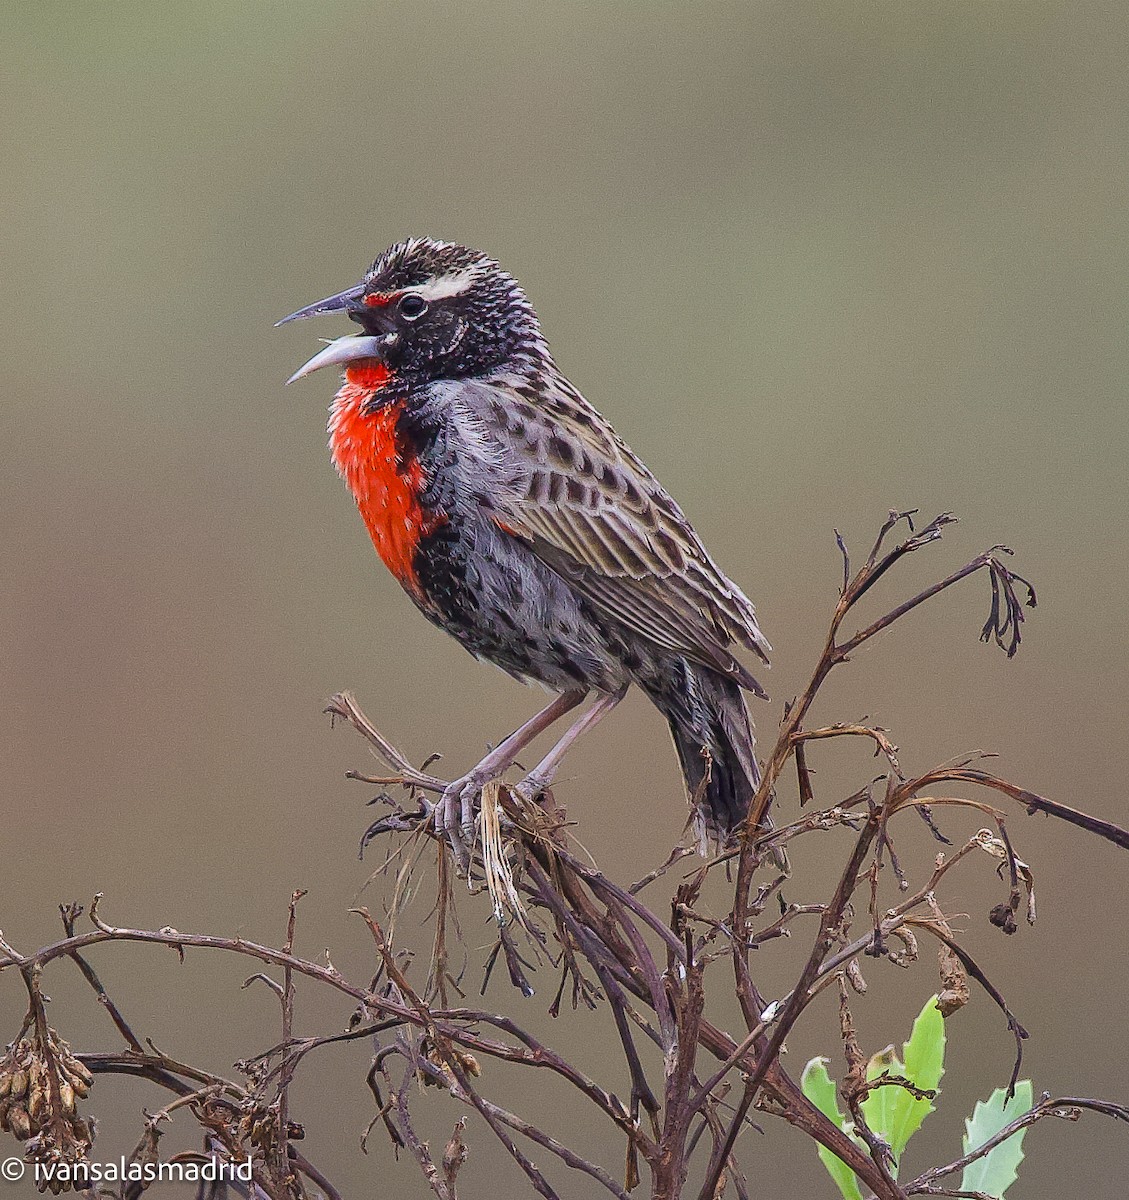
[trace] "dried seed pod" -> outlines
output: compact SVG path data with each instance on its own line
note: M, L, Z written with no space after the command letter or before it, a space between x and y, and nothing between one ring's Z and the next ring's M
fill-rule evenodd
M474 1056L467 1052L459 1051L455 1051L455 1056L461 1067L469 1076L477 1078L481 1076L481 1068L479 1062Z
M851 960L847 965L846 972L847 978L852 988L857 994L862 995L866 994L868 986L863 976L856 958Z
M18 1140L27 1141L33 1134L32 1122L28 1112L22 1105L14 1104L8 1112L8 1126L10 1131Z
M34 1124L43 1125L49 1117L51 1108L49 1092L44 1088L30 1088L25 1100L26 1106Z
M937 1003L943 1017L948 1017L968 1003L970 998L970 987L966 971L958 956L946 945L942 943L939 948L939 962L942 987Z
M31 1059L28 1070L28 1092L46 1091L48 1087L48 1070L43 1059L37 1056Z
M89 1088L93 1083L93 1075L82 1061L72 1055L67 1055L63 1060L62 1064L65 1071L72 1082L81 1081Z

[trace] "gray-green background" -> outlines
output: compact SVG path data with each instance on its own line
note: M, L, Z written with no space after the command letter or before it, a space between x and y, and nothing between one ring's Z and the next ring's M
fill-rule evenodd
M350 686L376 720L418 758L436 749L458 771L539 701L426 626L377 561L324 450L325 375L283 391L281 381L341 324L270 328L283 313L355 281L381 247L410 233L467 241L497 256L528 288L562 366L675 492L722 563L753 595L776 653L758 723L768 733L813 660L840 573L832 527L858 549L890 506L958 510L965 523L883 594L893 599L997 540L1010 543L1041 594L1016 661L976 643L987 587L970 583L884 638L831 685L817 716L889 725L910 769L983 747L1027 787L1123 821L1126 642L1126 23L1121 6L980 2L708 5L14 4L3 8L0 345L0 786L4 810L0 928L21 949L55 938L57 902L104 890L109 921L281 940L289 891L306 886L298 948L364 978L372 954L349 908L369 871L354 856L369 791L341 777L370 763L360 742L318 714L327 694ZM1023 1070L1048 1091L1126 1097L1124 856L1071 830L1016 814L1011 831L1039 881L1040 924L1005 940L984 918L1001 893L986 859L950 881L945 904L1032 1032ZM608 869L630 880L661 859L685 813L661 720L634 698L572 755L559 795ZM237 990L245 968L202 955L109 946L95 960L138 1026L172 1054L219 1069L277 1039L272 996ZM310 1152L351 1196L426 1193L416 1168L377 1138L367 1159L356 1144L369 1115L363 1045L308 1063L294 1097ZM979 994L953 1022L943 1104L912 1148L904 1174L956 1154L964 1112L1009 1073L1012 1043L994 1007ZM1129 1160L1124 1131L1094 1119L1031 1134L1022 1197L1122 1196ZM855 1012L868 1049L901 1037L936 980L931 951L911 973L876 964ZM764 1139L745 1136L758 1196L831 1195L810 1145L771 1119ZM548 973L533 1002L494 994L625 1092L627 1084L599 1021L581 1012L547 1021ZM494 1072L493 1084L619 1169L622 1147L543 1084ZM114 1032L71 970L49 975L55 1023L82 1048L112 1048ZM129 1151L155 1090L99 1081L100 1157ZM472 1126L466 1197L521 1193L521 1179ZM862 748L819 749L819 789L828 802L876 770ZM791 1037L789 1062L837 1051L829 997ZM808 839L792 899L812 899L845 843ZM348 1008L310 991L299 1007L299 1032L337 1029ZM800 945L759 958L766 992L785 989ZM0 979L6 1041L23 1011L18 978ZM428 1096L426 1132L441 1146L456 1111ZM490 940L482 901L464 907L472 946ZM563 1196L592 1195L585 1179L556 1173ZM906 854L933 851L907 828Z

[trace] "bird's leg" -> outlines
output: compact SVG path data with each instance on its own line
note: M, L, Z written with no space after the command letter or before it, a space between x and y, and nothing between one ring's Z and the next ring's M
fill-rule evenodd
M570 748L585 732L594 727L622 700L627 690L626 686L616 692L603 694L595 702L566 732L538 764L514 790L519 796L531 802L551 785L561 762Z
M461 866L467 869L474 840L475 803L484 784L497 777L513 764L516 757L531 741L583 701L588 692L578 688L562 693L507 737L466 774L448 785L435 808L436 831L447 838Z

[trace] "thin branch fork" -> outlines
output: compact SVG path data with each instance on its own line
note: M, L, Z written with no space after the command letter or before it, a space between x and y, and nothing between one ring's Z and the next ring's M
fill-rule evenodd
M977 571L988 569L993 583L993 614L997 616L1001 595L1006 597L1011 618L1008 628L1014 640L1003 645L1010 657L1018 647L1021 607L1012 582L1017 581L1028 590L1028 605L1035 604L1035 593L1027 581L1008 572L997 556L1007 548L993 546L950 575L899 605L842 643L837 639L844 618L890 568L903 557L941 538L944 528L957 520L950 512L941 514L920 531L913 531L912 512L891 512L872 548L864 567L845 584L835 609L824 646L805 691L789 707L757 793L753 799L745 826L745 844L756 836L763 822L776 783L794 749L793 738L799 731L815 697L831 670L867 641L922 604ZM878 557L887 535L901 520L909 521L912 534L882 558ZM745 868L749 879L738 878L738 905L747 898L751 867ZM849 563L844 544L840 541L849 576ZM984 631L995 628L991 614ZM1002 571L1006 583L998 581Z

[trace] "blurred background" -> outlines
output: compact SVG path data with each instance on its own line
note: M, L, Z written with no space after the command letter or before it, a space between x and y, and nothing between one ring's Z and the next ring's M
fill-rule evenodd
M871 600L873 615L998 541L1040 591L1015 661L976 641L989 601L986 580L970 581L892 631L834 679L813 719L871 719L891 729L908 770L983 747L1022 785L1117 821L1125 821L1126 637L1126 117L1123 8L1026 3L733 5L9 4L4 7L0 459L0 764L4 849L0 928L23 951L57 938L57 903L104 891L106 920L282 942L290 890L304 886L297 949L367 979L372 949L349 905L382 901L355 852L372 791L342 776L374 766L361 741L320 714L332 691L352 688L372 718L418 760L436 750L455 773L537 707L540 697L475 661L425 623L378 562L325 452L326 374L283 391L282 382L340 323L271 328L284 313L355 282L382 247L411 233L461 240L492 253L527 287L561 365L675 493L724 567L748 589L775 649L770 704L755 709L764 742L815 660L840 579L836 526L859 557L889 507L958 511L963 523ZM987 859L949 877L944 904L1032 1034L1023 1067L1040 1092L1129 1097L1121 1013L1126 980L1125 855L1074 830L1015 813L1011 835L1037 876L1040 922L1008 939L987 925L986 909L1004 896ZM558 795L609 873L630 881L661 860L680 833L685 811L673 753L658 714L635 697L571 754ZM249 968L216 956L111 945L91 956L129 1018L172 1055L218 1070L277 1041L276 1001L265 989L238 990ZM419 1171L376 1134L367 1158L357 1144L370 1115L366 1046L354 1043L305 1064L294 1097L309 1154L347 1194L426 1195ZM965 1113L1010 1073L1012 1041L997 1010L977 993L953 1021L941 1107L911 1146L902 1176L957 1156ZM1047 1123L1028 1136L1021 1196L1122 1196L1129 1149L1123 1130L1090 1116L1078 1127ZM902 1038L937 978L931 949L911 972L873 963L855 1015L868 1051ZM544 1016L556 979L543 971L536 999L522 1002L495 979L490 997L627 1090L604 1020L583 1012ZM811 1146L778 1121L743 1141L756 1195L833 1195ZM513 1107L547 1118L619 1172L623 1146L543 1080L504 1079ZM59 963L48 976L53 1021L78 1048L112 1050L117 1037L75 971ZM97 1156L127 1154L160 1094L146 1085L99 1081L90 1107L103 1119ZM474 1125L464 1195L520 1194L525 1183ZM863 747L818 748L818 796L830 804L878 770ZM822 899L845 840L805 839L789 899ZM789 1039L793 1069L818 1052L841 1065L829 995ZM300 993L298 1033L340 1029L349 1007L311 988ZM802 944L758 957L765 994L787 990ZM1 1042L14 1036L25 1004L19 977L0 977ZM427 1097L425 1133L441 1146L457 1113L452 1101ZM470 946L490 943L484 900L463 903ZM907 825L902 855L927 864L935 850ZM537 1155L565 1196L593 1192ZM949 814L945 829L963 839L978 823ZM405 923L405 937L423 937L424 902ZM182 1115L167 1146L195 1144Z

